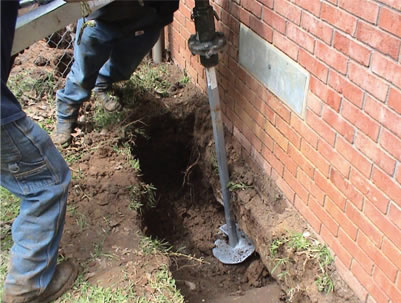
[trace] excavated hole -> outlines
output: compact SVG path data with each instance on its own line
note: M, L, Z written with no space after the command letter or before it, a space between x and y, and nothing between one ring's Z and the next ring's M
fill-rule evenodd
M218 229L224 222L224 216L223 207L215 200L210 186L206 184L208 178L202 172L196 163L198 159L198 150L194 143L193 132L195 116L191 113L182 119L176 119L169 113L162 113L147 121L149 139L138 139L135 145L134 152L140 161L144 182L153 184L157 189L158 206L147 210L143 215L144 230L148 236L166 241L173 246L173 251L179 251L183 256L172 256L170 269L182 293L188 302L192 303L203 302L232 302L226 301L229 296L240 295L253 288L265 286L273 281L256 253L243 263L236 265L224 265L212 256L212 249L218 234ZM227 298L222 300L218 298Z

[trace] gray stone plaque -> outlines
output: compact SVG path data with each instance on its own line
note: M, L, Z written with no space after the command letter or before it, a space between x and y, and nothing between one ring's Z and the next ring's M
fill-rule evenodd
M251 30L245 26L241 24L240 32L239 55L239 63L260 81L273 93L289 106L294 112L303 118L306 96L309 83L309 73L298 64L276 48L271 44L264 40Z

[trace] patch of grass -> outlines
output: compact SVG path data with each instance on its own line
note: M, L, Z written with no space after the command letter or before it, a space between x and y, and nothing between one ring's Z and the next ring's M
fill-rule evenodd
M282 245L286 243L286 239L274 239L271 243L269 248L270 256L273 257L277 255L278 251Z
M39 126L43 129L49 134L51 134L53 127L56 121L55 120L53 117L49 117L43 121L38 122Z
M135 88L140 91L152 91L162 96L168 96L168 90L172 84L166 80L167 70L166 66L162 64L155 65L149 60L145 59L139 67L130 78L130 81Z
M187 74L185 70L184 72L184 73L183 77L178 81L182 86L184 86L190 82L190 78Z
M76 216L76 222L80 229L80 232L82 232L88 225L87 219L85 215L86 214L80 213L76 213L75 218Z
M112 126L118 125L121 120L122 120L124 113L122 112L108 112L102 107L104 106L97 105L95 108L93 119L95 124L95 128L98 130L102 129L106 129Z
M333 281L330 276L326 273L319 275L315 281L316 284L319 291L322 292L328 293L333 292L334 288L334 284Z
M130 197L131 201L129 207L131 209L137 211L142 211L142 208L145 207L149 208L153 208L157 206L156 195L156 191L157 191L156 187L152 184L139 183L141 184L134 186L131 187L130 193Z
M319 265L319 275L315 281L319 291L328 293L334 291L334 284L329 274L329 267L333 262L334 260L327 246L314 239L307 233L291 233L290 236L285 236L281 238L275 239L271 242L269 249L270 255L272 257L276 256L279 250L283 245L287 245L291 249L299 255L305 255L307 259L305 260L313 260ZM276 262L274 267L272 273L280 266L284 264L286 258L275 258Z
M1 222L8 222L12 220L18 215L20 206L20 199L11 193L6 189L4 187L0 187L0 200L1 204L0 219Z
M11 222L16 218L19 212L20 206L20 199L11 193L6 189L0 186L0 201L1 205L0 214L0 220L4 225L1 226L1 237L2 237L0 245L0 285L3 285L8 270L9 256L9 252L11 247L13 243L11 236L10 230L11 226ZM3 288L1 286L0 291L0 298L3 292Z
M89 282L85 281L84 275L80 274L77 279L74 285L72 290L64 295L62 297L55 301L55 303L72 303L70 302L79 303L117 303L136 302L136 298L135 293L132 288L120 289L106 288L90 284Z
M276 262L272 270L272 273L274 273L276 269L282 266L282 265L286 265L289 261L289 258L276 258L275 261Z
M185 303L184 298L177 288L175 281L172 277L170 272L167 266L161 266L158 271L154 280L149 284L154 291L151 296L150 302L161 303Z
M140 238L139 247L140 247L144 254L149 255L160 253L167 253L172 250L172 246L166 241L150 237L144 236Z

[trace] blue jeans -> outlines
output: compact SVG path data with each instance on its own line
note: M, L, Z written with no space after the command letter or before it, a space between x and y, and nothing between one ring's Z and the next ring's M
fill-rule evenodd
M78 37L84 20L80 19L77 25L76 38L74 46L74 62L70 71L67 77L65 87L57 92L57 116L59 121L61 120L75 122L77 117L79 108L82 103L90 98L92 88L106 90L111 87L112 83L124 80L128 80L137 67L145 56L151 49L160 35L161 30L160 26L146 29L143 33L138 35L134 32L124 33L120 28L101 21L96 21L96 26L92 27L88 26L84 28L81 38L80 45L77 44Z
M64 225L68 189L71 179L71 173L66 163L51 140L48 134L29 118L25 117L1 127L1 185L21 199L20 211L12 226L12 233L13 245L10 252L10 260L8 274L5 281L4 290L8 295L30 297L42 293L52 279L56 266L59 244Z

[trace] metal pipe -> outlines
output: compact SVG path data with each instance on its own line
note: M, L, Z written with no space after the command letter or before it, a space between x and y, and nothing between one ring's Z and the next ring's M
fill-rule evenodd
M162 62L162 56L164 45L164 29L162 29L160 34L159 38L155 44L152 49L152 58L154 62L154 63L158 64Z
M215 141L220 181L223 196L225 217L228 231L229 245L234 248L237 245L239 240L236 225L231 211L230 198L230 193L228 189L229 177L226 152L225 147L224 132L218 87L217 82L215 69L214 67L206 68L208 88L209 101L211 112L213 131Z

